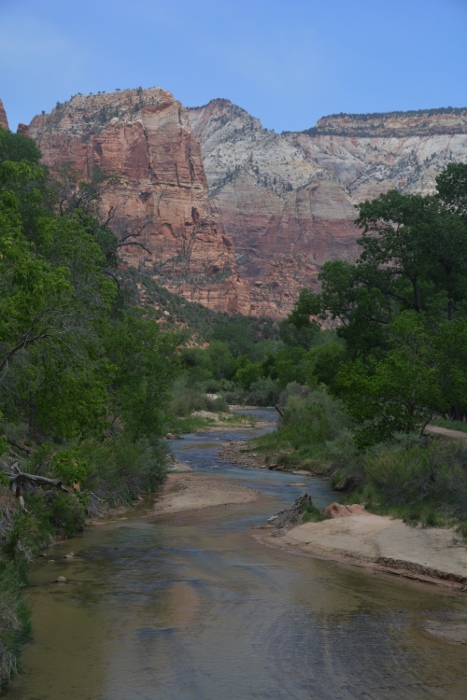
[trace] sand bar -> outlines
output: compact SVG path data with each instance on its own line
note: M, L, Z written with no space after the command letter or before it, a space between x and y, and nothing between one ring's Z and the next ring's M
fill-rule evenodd
M285 532L275 531L260 538L267 544L286 549L296 549L310 555L421 580L445 585L458 590L467 590L467 548L459 535L451 529L410 527L402 521L386 516L364 514L299 525Z
M163 489L162 494L156 501L152 515L178 514L212 507L246 503L254 501L258 498L259 492L253 489L237 485L230 480L219 477L204 476L197 474L178 474L174 473L169 475Z

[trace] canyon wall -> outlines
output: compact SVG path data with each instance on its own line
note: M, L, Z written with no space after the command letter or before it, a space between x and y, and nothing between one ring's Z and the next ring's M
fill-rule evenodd
M117 187L105 194L102 204L103 214L113 207L112 227L122 237L140 228L145 249L130 245L122 251L127 264L146 267L162 285L190 300L201 302L213 310L283 318L290 312L303 286L318 290L318 274L325 261L335 259L356 260L358 253L355 204L396 187L404 193L432 193L436 175L451 162L467 161L467 109L363 115L336 115L320 119L316 126L304 132L284 132L280 135L263 127L260 121L229 101L217 98L205 106L187 110L162 88L140 89L75 97L45 115L36 116L29 127L21 126L20 133L29 133L37 142L53 171L68 161L87 177L98 166L123 178Z
M407 192L431 193L434 189L435 177L449 162L467 161L467 110L430 110L426 112L365 115L339 115L321 119L314 128L302 133L287 132L277 134L264 128L260 121L229 101L218 99L203 107L188 110L194 136L200 141L213 210L218 213L225 231L233 239L240 273L250 284L252 313L282 317L290 311L301 287L317 288L317 275L322 264L329 259L355 260L358 254L355 204L394 188Z
M7 117L2 100L0 98L0 127L7 129L9 128Z
M249 285L239 278L231 239L225 235L217 213L211 209L199 143L193 139L187 112L171 94L160 88L130 90L88 96L76 95L67 102L56 106L51 113L36 116L28 127L28 133L37 143L43 154L43 161L55 172L65 163L69 163L85 177L90 177L95 167L120 176L120 182L104 194L101 204L102 215L113 212L111 226L121 239L133 231L143 231L138 239L145 246L130 245L122 249L123 258L129 265L145 267L164 286L192 301L197 301L216 311L250 313Z

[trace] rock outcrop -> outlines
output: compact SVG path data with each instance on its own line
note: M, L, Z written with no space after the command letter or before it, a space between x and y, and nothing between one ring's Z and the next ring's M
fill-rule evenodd
M7 117L2 100L0 98L0 127L2 127L6 129L10 129L9 128Z
M364 507L359 504L345 505L335 502L334 502L329 505L323 510L323 517L326 519L332 519L337 518L348 517L352 515L363 515L368 514Z
M356 240L360 234L352 222L356 217L355 204L393 188L406 192L433 192L436 176L448 163L467 159L467 110L432 110L427 112L366 115L340 115L321 119L314 128L302 133L285 132L281 134L266 130L258 120L227 100L217 99L203 107L188 110L194 136L200 141L213 210L218 213L226 233L233 239L240 275L248 280L251 292L251 308L253 315L264 313L279 319L289 313L302 287L317 288L317 277L322 263L332 259L354 260L358 254Z
M22 123L19 123L17 129L17 134L25 136L30 137L29 129L27 125Z
M128 264L148 268L162 285L190 300L199 302L216 311L250 313L248 285L239 278L231 239L225 235L217 214L211 210L199 143L193 139L186 110L171 94L160 88L119 91L115 93L86 96L76 95L64 104L57 104L50 114L36 116L29 126L28 133L37 143L43 154L43 161L55 172L65 163L69 163L87 178L97 166L121 177L120 183L105 193L101 202L102 212L114 211L111 227L122 238L132 231L143 231L139 239L146 249L134 245L121 249Z

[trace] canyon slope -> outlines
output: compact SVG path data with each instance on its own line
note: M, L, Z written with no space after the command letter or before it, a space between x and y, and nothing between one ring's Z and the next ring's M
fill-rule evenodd
M251 313L281 318L290 311L302 287L318 288L317 276L323 263L332 259L354 260L358 254L355 204L395 188L404 193L432 193L436 176L449 162L467 161L467 109L364 115L339 115L323 118L308 132L286 132L279 134L264 128L260 121L226 99L217 99L202 107L188 110L194 137L200 142L209 187L212 210L218 214L225 232L234 242L240 275L249 282L251 293Z
M58 172L64 163L69 163L88 179L97 167L119 176L121 182L104 193L101 203L102 216L113 211L111 226L121 240L134 230L142 232L137 240L145 246L129 245L121 249L126 264L144 267L160 283L189 300L199 302L216 311L248 314L250 309L248 284L239 278L231 239L225 235L217 213L211 209L199 142L193 139L186 109L169 93L160 88L139 89L87 96L76 95L47 114L36 116L28 127L21 125L20 132L29 134L37 143L43 154L43 161L54 172Z

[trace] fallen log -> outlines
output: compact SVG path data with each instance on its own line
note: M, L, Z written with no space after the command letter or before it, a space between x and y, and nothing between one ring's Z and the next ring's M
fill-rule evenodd
M51 486L64 492L68 493L68 489L63 484L62 480L58 479L53 479L39 475L31 474L24 472L23 473L16 462L9 466L2 460L1 466L5 475L10 481L9 486L11 490L19 500L22 507L25 508L22 493L26 484L30 484L37 487L44 486ZM9 469L14 473L9 473L4 470Z
M21 471L17 463L15 463L9 467L13 470L14 474L5 474L10 480L10 487L12 484L31 483L37 486L44 486L42 485L52 486L64 492L68 492L67 488L63 486L62 480L58 479L53 479L38 475L31 474Z
M269 522L273 522L275 528L280 528L289 527L300 523L305 506L313 506L312 498L309 494L305 494L299 497L287 508L279 512L279 513L268 520Z

